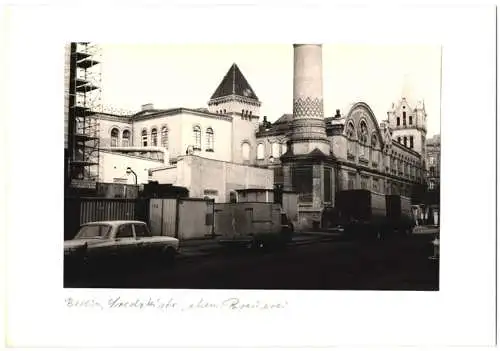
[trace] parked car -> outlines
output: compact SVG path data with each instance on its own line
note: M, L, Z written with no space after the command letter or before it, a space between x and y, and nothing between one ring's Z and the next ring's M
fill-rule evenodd
M113 267L117 264L132 264L139 267L146 263L151 263L153 258L155 263L172 265L175 261L176 256L179 251L179 239L165 236L153 236L146 223L140 221L123 220L119 221L109 221L91 222L83 224L73 240L64 240L64 257L65 273L90 269L102 270Z

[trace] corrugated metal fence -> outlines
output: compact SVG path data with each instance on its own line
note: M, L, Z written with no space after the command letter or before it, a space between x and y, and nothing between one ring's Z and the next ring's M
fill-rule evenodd
M80 223L95 221L99 221L114 220L118 219L123 220L135 220L135 201L111 201L107 200L87 201L82 201L80 213Z
M64 240L72 239L77 232L80 225L87 222L113 220L139 220L148 223L153 234L177 237L182 240L204 238L213 234L214 200L185 198L179 199L172 198L168 199L120 199L98 198L65 198L64 229Z
M87 222L111 220L134 220L149 221L148 208L148 199L120 199L86 198L65 198L64 235L64 239L72 239L77 232L80 225Z

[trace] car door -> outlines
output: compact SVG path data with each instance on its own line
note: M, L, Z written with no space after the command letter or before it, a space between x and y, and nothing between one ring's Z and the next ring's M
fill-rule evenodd
M116 248L115 251L117 255L118 260L122 262L127 262L134 257L138 250L138 246L135 237L134 238L133 226L130 222L125 224L121 224L118 228L115 237Z
M153 237L146 224L142 223L134 223L134 229L139 255L144 258L148 258L152 254L159 250L159 246L154 237Z

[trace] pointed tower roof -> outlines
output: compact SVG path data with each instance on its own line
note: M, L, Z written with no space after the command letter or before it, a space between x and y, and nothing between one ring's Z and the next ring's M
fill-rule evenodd
M236 95L258 100L258 98L246 79L241 72L237 65L234 62L225 76L212 96L211 99L215 99L231 95Z

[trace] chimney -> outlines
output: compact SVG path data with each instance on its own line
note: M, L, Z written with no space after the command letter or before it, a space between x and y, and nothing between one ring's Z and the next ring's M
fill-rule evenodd
M141 107L141 111L153 110L154 108L152 103L146 103L148 104L143 104Z

